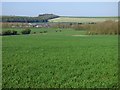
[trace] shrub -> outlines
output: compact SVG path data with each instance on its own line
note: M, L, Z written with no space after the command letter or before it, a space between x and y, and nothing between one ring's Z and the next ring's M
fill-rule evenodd
M33 32L33 34L36 34L36 32Z
M80 24L74 24L76 25L72 25L72 28L78 31L84 30L84 28L85 30L84 25Z
M12 35L17 35L17 31L13 30L12 33Z
M8 31L2 31L2 35L12 35L12 34L11 30L6 30Z
M44 33L47 33L47 31L44 31Z
M14 31L8 30L7 31L3 31L1 35L17 35L17 31L13 30Z
M39 33L44 33L42 31Z
M110 34L108 35L116 34L114 35L119 34L118 27L118 22L110 21L106 21L104 22L98 23L96 24L86 25L86 29L88 30L87 34L92 34L92 33L95 34L103 34L105 35ZM91 33L89 33L89 32L90 32Z
M31 30L28 28L24 30L20 33L25 34L30 34Z

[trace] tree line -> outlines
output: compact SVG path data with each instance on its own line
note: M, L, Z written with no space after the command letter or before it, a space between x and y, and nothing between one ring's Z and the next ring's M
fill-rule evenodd
M42 14L38 15L38 17L34 17L20 16L2 16L2 22L22 22L27 23L40 22L48 22L49 19L51 19L59 17L59 16L52 14Z

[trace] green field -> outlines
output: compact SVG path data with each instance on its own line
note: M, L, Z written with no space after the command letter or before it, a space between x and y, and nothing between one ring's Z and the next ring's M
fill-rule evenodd
M78 22L82 23L95 22L103 22L108 20L117 21L119 19L116 17L87 17L89 18L85 17L87 18L83 17L58 17L60 18L50 19L49 22Z
M86 32L82 31L77 31L70 29L66 29L61 32L57 32L56 33L54 29L49 28L47 33L45 34L40 34L40 33L28 35L5 36L3 36L2 41L3 39L2 46L2 82L3 88L8 87L8 88L12 87L16 88L20 87L21 88L25 88L29 87L34 88L88 88L92 87L92 88L96 87L98 88L102 87L106 88L114 87L118 87L118 54L118 39L117 35L82 35ZM33 31L35 30L39 32L40 29L32 29ZM41 29L44 30L46 29Z
M31 30L31 34L35 34L33 33L36 32L35 36L37 34L42 35L40 34L44 35L48 34L49 35L73 35L76 34L74 35L79 34L83 34L81 35L86 34L85 30L80 31L82 32L78 31L73 30L75 29L67 28L62 28L64 29L56 28L30 28ZM18 32L17 33L21 35L21 31L26 29L24 28L3 28L2 31L12 30L10 31L14 30ZM47 33L39 33L41 32L45 32L43 31L47 31ZM60 31L61 29L61 33ZM57 31L57 32L56 33L56 31Z

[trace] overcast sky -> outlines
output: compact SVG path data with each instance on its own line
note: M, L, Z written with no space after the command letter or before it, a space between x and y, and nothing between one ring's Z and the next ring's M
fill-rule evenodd
M38 16L38 14L49 13L50 13L62 16L117 16L118 14L118 3L116 2L73 2L75 3L71 2L3 2L2 5L2 14L4 15L8 15L25 16Z

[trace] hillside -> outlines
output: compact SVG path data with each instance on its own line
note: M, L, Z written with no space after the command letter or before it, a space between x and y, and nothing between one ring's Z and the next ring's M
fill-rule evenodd
M94 22L102 22L108 20L116 21L119 19L116 17L58 17L60 18L50 19L49 22L76 22L81 23Z

